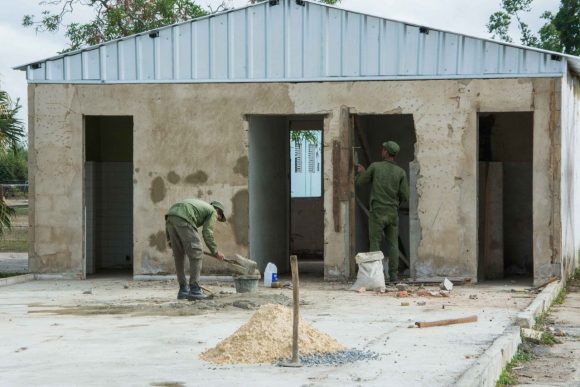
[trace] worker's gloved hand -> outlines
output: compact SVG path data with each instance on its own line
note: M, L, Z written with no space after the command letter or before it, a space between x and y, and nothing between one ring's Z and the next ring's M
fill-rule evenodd
M223 253L219 251L216 254L216 258L221 261L223 261L225 257Z
M361 164L357 164L356 166L357 168L357 172L360 173L364 172L365 171L365 167L362 165Z

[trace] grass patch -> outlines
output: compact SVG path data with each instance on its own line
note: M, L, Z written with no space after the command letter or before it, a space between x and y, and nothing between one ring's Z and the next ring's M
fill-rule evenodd
M567 294L567 289L565 288L563 288L555 299L553 303L553 304L558 305L562 305L564 301Z
M513 372L513 368L517 367L531 360L530 349L524 345L519 345L518 350L512 359L506 366L503 370L496 384L497 387L505 386L509 386L517 384L517 379Z
M536 317L535 318L535 324L534 329L539 330L541 330L546 323L546 319L548 315L548 311L544 311Z
M22 275L27 273L16 273L0 272L0 278L4 278L16 276Z
M20 216L25 217L23 216L28 216L28 206L22 207L14 206L13 208L15 211L15 216Z
M550 332L544 332L541 337L540 344L543 345L551 346L555 344L560 344L561 342Z
M14 240L4 239L0 239L0 252L23 253L28 252L28 238L24 239L18 239Z

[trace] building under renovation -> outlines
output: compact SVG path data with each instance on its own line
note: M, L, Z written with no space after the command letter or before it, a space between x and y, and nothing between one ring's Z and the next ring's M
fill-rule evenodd
M225 202L228 222L217 226L215 236L221 251L248 255L263 267L273 261L283 273L289 267L289 254L297 254L302 262L323 262L325 280L342 279L355 275L354 254L368 249L367 209L369 189L354 187L355 162L365 165L380 159L381 142L395 140L402 146L396 162L407 171L412 197L400 208L401 271L408 270L412 278L423 280L445 277L475 281L512 277L527 277L539 284L578 265L580 207L576 191L579 184L580 58L492 41L353 12L308 1L282 0L265 2L139 34L20 66L29 81L30 213L30 272L74 278L114 269L130 269L136 278L174 273L171 251L166 244L164 215L171 204L189 196ZM205 273L224 273L222 264L208 257L204 264Z

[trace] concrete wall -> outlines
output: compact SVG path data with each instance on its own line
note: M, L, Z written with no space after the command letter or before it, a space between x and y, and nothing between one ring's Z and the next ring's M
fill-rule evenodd
M413 114L417 138L415 155L419 168L417 187L419 220L422 238L417 251L417 275L422 278L438 276L461 276L477 279L477 111L534 111L534 265L537 282L552 273L550 258L560 252L559 197L559 172L559 119L555 99L561 90L560 81L551 79L504 79L500 80L472 80L271 84L54 85L33 85L29 86L30 126L31 219L30 267L32 272L59 273L83 276L82 115L133 115L134 122L134 274L173 272L172 256L165 243L163 214L174 201L191 196L221 200L227 205L228 223L218 224L215 234L221 250L245 254L248 250L248 128L247 115L282 115L309 114L326 115L324 130L325 271L328 280L349 274L351 205L348 195L336 195L337 176L351 176L352 170L348 114ZM333 153L342 155L338 173L333 176ZM219 263L208 259L204 269L219 270ZM334 153L335 141L341 141L339 152Z
M562 138L561 159L562 177L561 184L562 202L560 215L562 220L562 262L555 262L562 269L562 275L567 276L580 266L580 194L580 161L580 152L576 151L580 148L580 101L580 78L569 73L562 83L561 111L562 115Z

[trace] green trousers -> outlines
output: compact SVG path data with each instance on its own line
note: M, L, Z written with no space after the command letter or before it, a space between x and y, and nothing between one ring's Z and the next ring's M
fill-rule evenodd
M387 247L386 256L388 259L388 268L389 276L394 276L398 274L399 259L398 236L398 209L394 208L373 208L370 214L369 221L369 233L370 251L380 251L380 245L384 234Z
M166 221L166 232L170 242L174 257L177 277L180 287L184 287L187 285L185 271L185 254L189 258L190 272L189 284L193 285L199 282L202 266L202 246L198 231L182 218L170 215Z

